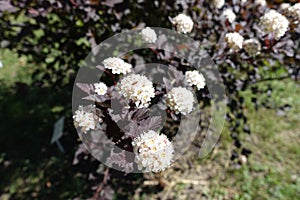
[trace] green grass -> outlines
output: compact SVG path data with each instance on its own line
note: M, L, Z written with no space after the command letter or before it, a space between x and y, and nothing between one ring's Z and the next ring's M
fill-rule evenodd
M289 80L284 81L274 81L270 82L274 89L273 95L269 98L275 109L261 109L256 111L251 103L251 94L247 91L244 95L246 98L246 109L252 131L250 136L244 135L243 139L245 146L253 151L249 159L247 164L238 169L232 169L229 167L222 171L222 175L215 178L212 185L212 197L215 199L283 199L281 200L291 199L291 200L300 198L300 139L300 89L299 84ZM221 145L224 149L217 152L224 157L225 151L229 148L232 141L229 136L229 131L225 129L222 136ZM286 112L286 116L278 116L276 113L276 108L289 103L293 107ZM266 87L262 83L259 87ZM263 99L266 97L262 96L257 98Z
M2 62L3 66L0 70L0 83L2 87L5 86L11 86L15 83L20 82L28 84L30 84L32 80L31 79L30 75L32 74L33 68L27 62L26 58L24 57L19 58L16 54L8 50L2 49L0 51L0 61Z

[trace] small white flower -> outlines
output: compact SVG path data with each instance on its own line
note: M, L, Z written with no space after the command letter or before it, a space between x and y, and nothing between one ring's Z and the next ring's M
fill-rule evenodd
M174 87L166 96L166 100L167 106L177 114L181 113L181 114L185 115L189 114L192 110L193 109L194 97L192 92L185 88L181 87Z
M288 9L292 6L288 3L284 3L280 4L280 8L279 6L280 10L281 10L285 12L289 10Z
M145 169L146 171L159 172L164 170L171 165L174 154L174 149L172 144L169 140L164 134L160 134L152 130L148 130L150 131L146 131L139 136L134 139L132 143L133 147L133 151L135 155L135 161L137 164L139 170Z
M223 11L223 16L227 19L229 19L227 20L231 23L235 21L234 20L236 19L236 16L232 9L229 8Z
M225 2L225 0L213 0L212 2L214 6L218 9L220 9L224 6Z
M186 34L186 33L190 33L192 31L194 22L192 20L190 17L183 14L180 14L178 15L172 19L172 23L176 28L176 29L178 32Z
M138 108L147 107L149 106L149 102L151 101L151 98L155 97L155 90L153 86L153 84L146 76L135 74L131 74L121 80L121 81L117 88L120 94L121 94L126 98L132 100Z
M117 57L112 57L105 59L103 62L104 67L107 69L113 70L112 71L112 73L115 74L126 74L130 72L132 67L132 65L123 61L123 60Z
M295 21L293 22L299 23L300 21L300 3L297 3L293 5L294 6L289 7L287 13L288 11L288 16L292 17Z
M187 71L185 74L186 81L188 82L190 86L191 86L195 85L198 89L199 90L204 88L205 86L206 85L204 76L196 70L192 71Z
M225 40L230 48L237 52L238 51L242 48L243 43L244 39L239 33L235 32L233 33L227 33L225 36Z
M266 0L255 0L255 3L253 4L264 7L264 6L268 5L267 4Z
M146 43L155 43L157 39L157 36L154 30L148 27L147 27L143 29L140 34L141 34L141 35L143 39Z
M260 18L260 24L265 32L274 34L276 40L280 39L285 34L288 29L289 25L289 22L287 18L276 11L274 10L270 10Z
M2 62L1 61L0 59L0 68L4 67L3 66Z
M241 0L241 4L245 4L247 1L248 0Z
M94 85L95 89L95 93L99 95L105 95L107 91L108 88L107 87L105 83L101 82L99 83L95 83Z
M243 48L247 53L247 54L251 56L255 56L259 54L260 54L261 49L261 45L259 41L256 39L248 39L243 42Z
M84 106L79 106L78 110L76 110L74 116L73 114L73 118L74 126L77 128L81 128L82 133L86 133L90 130L94 130L102 121L102 119L96 115L95 110L95 106L91 105L83 107Z

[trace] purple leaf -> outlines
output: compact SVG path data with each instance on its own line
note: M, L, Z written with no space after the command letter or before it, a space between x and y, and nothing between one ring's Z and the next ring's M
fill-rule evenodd
M112 113L115 111L111 109L108 109L109 113L110 117L111 115L112 120L116 122L117 123L120 119L121 121L121 117L120 114L116 114Z
M90 95L86 97L81 98L85 100L95 101L95 96L94 95Z
M110 167L111 166L114 164L118 165L121 169L122 167L126 173L128 173L132 172L133 168L133 163L128 162L126 159L126 152L124 149L122 152L118 153L113 152L113 150L111 150L111 154L109 158L108 156L107 163Z
M105 71L105 70L104 66L100 65L98 65L95 67L101 70L101 71Z
M159 109L160 108L162 110L166 110L167 108L167 106L166 105L162 103L158 103L157 105Z
M90 95L92 91L94 91L93 85L84 83L76 83L76 84L81 90L89 95Z
M81 143L75 153L73 161L73 165L75 165L79 163L79 156L83 154L87 154L88 152L84 145L82 144Z
M161 126L162 120L161 116L155 116L150 118L149 118L141 121L139 124L139 129L141 132L144 131L149 130L153 130L157 131Z
M164 47L167 43L168 39L167 39L166 35L160 35L157 40L157 44L158 48L163 49L164 49Z
M102 4L110 7L113 7L117 4L119 4L123 2L123 0L106 0L102 2Z
M172 119L175 121L179 120L178 119L178 118L174 112L171 112L170 114Z
M81 99L88 100L95 102L101 103L106 101L108 99L106 97L102 95L98 95L94 94L95 95L90 95L86 97L85 97Z
M143 120L139 122L137 121L133 121L125 127L125 134L127 137L134 138L141 134L144 131L152 130L156 131L160 130L159 129L162 125L162 120L161 116L155 116Z
M172 88L171 82L167 79L168 78L163 77L163 81L165 85L165 87L167 92L171 90Z
M182 71L177 70L175 67L171 66L169 67L170 75L170 76L175 79L177 84L178 84L182 81L184 80L184 76L182 72Z
M134 113L132 118L131 118L132 120L141 121L143 119L147 118L148 116L149 109L147 108L143 108L141 109L140 109L135 112Z
M125 136L129 138L134 138L138 136L139 134L139 128L137 122L134 121L132 122L126 126L124 130L125 130Z

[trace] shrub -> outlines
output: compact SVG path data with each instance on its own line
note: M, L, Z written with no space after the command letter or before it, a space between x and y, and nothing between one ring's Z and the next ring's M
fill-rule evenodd
M227 119L230 124L231 135L237 150L233 151L233 158L237 157L235 151L248 155L250 151L244 148L238 135L242 132L251 133L244 110L244 99L240 92L250 88L254 94L266 93L271 94L272 88L262 91L257 87L256 83L269 80L291 78L298 80L300 72L299 63L299 4L280 6L280 3L267 3L263 1L242 1L234 0L223 3L222 1L178 1L132 1L128 0L84 1L77 0L63 1L39 1L25 0L19 1L11 0L0 3L1 46L17 50L19 54L28 56L32 62L44 65L44 69L37 69L33 76L37 84L42 85L49 84L55 87L67 86L69 90L73 83L75 73L89 52L100 42L116 33L134 28L153 27L176 28L181 32L185 33L201 44L201 48L207 52L217 65L226 89L228 99L228 108ZM138 56L142 56L146 62L161 63L174 66L173 71L176 77L180 76L179 71L187 72L182 68L191 67L184 59L168 56L167 52L158 50L140 50L127 55L125 61L135 67ZM210 105L209 90L205 88L196 96L201 96L203 103L203 107ZM126 93L139 105L146 105L149 99L145 102L138 101L138 97L123 88L122 94ZM136 117L145 110L137 109L126 114ZM88 93L93 90L93 86L81 85L81 89ZM253 102L257 108L268 104L259 103L256 98L252 98ZM108 119L107 124L112 123L114 115L107 112ZM114 85L107 75L103 81L110 86ZM142 118L138 120L151 120L153 126L158 124L149 118ZM174 103L171 99L177 95L173 94L169 98L169 105ZM177 107L177 112L181 112L181 107ZM172 113L172 117L176 120L176 114ZM122 135L113 137L113 143L115 139ZM153 34L149 41L153 40ZM124 156L121 152L118 156Z

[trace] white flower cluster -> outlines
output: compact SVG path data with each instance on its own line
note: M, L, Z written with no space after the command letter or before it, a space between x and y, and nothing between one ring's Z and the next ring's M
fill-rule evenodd
M185 88L181 87L175 87L165 96L167 97L166 100L167 106L177 114L181 113L181 114L185 115L189 114L192 110L193 109L194 97L192 92Z
M172 23L176 28L176 29L178 32L186 34L186 33L190 33L192 31L194 23L193 22L191 18L190 17L183 14L180 14L178 15L172 19Z
M269 10L265 15L260 18L260 24L265 32L267 33L271 33L275 35L275 39L280 39L285 34L288 29L289 25L289 22L287 18L276 11L274 10Z
M135 154L135 161L137 164L139 170L145 169L147 171L157 172L164 171L168 167L169 167L172 161L174 154L174 149L172 144L164 134L160 134L152 130L143 133L139 136L134 139L132 143L133 147L133 150Z
M107 69L113 70L112 71L112 73L115 74L126 74L130 72L132 67L132 65L117 57L112 57L105 59L103 62L104 67Z
M147 107L148 107L151 100L155 95L155 90L153 86L153 83L145 76L136 74L132 74L122 79L118 87L119 93L123 95L124 97L129 99L135 102L135 103L138 108Z
M185 78L186 80L189 84L191 86L195 85L198 89L199 90L204 88L205 86L206 85L204 76L196 70L192 71L187 71L185 74Z
M148 27L147 27L143 29L142 29L141 33L140 33L142 37L143 40L147 43L155 43L157 39L157 36L154 30Z
M232 9L229 8L223 11L223 15L230 23L234 22L234 21L236 18L236 16Z
M213 0L212 2L214 6L218 9L220 9L224 6L225 2L225 0Z
M242 49L244 39L243 36L236 32L232 33L227 33L225 36L225 40L230 48L237 52L238 51L241 49Z
M260 42L256 39L248 39L243 42L243 48L247 53L248 55L253 56L259 55L261 50L261 46Z
M79 106L78 110L75 111L75 115L73 115L73 119L74 125L76 128L81 128L82 133L86 133L90 130L94 130L97 126L99 122L100 123L102 122L102 118L98 117L95 112L95 106L91 105L83 107L84 106Z
M105 95L107 91L108 88L107 87L105 83L101 82L99 83L95 83L94 85L95 89L95 93L99 95Z
M295 22L298 23L300 22L300 3L296 3L295 5L289 7L287 11L289 16L290 16L295 19Z
M260 6L264 7L264 6L268 5L267 4L266 0L255 0L254 4Z

